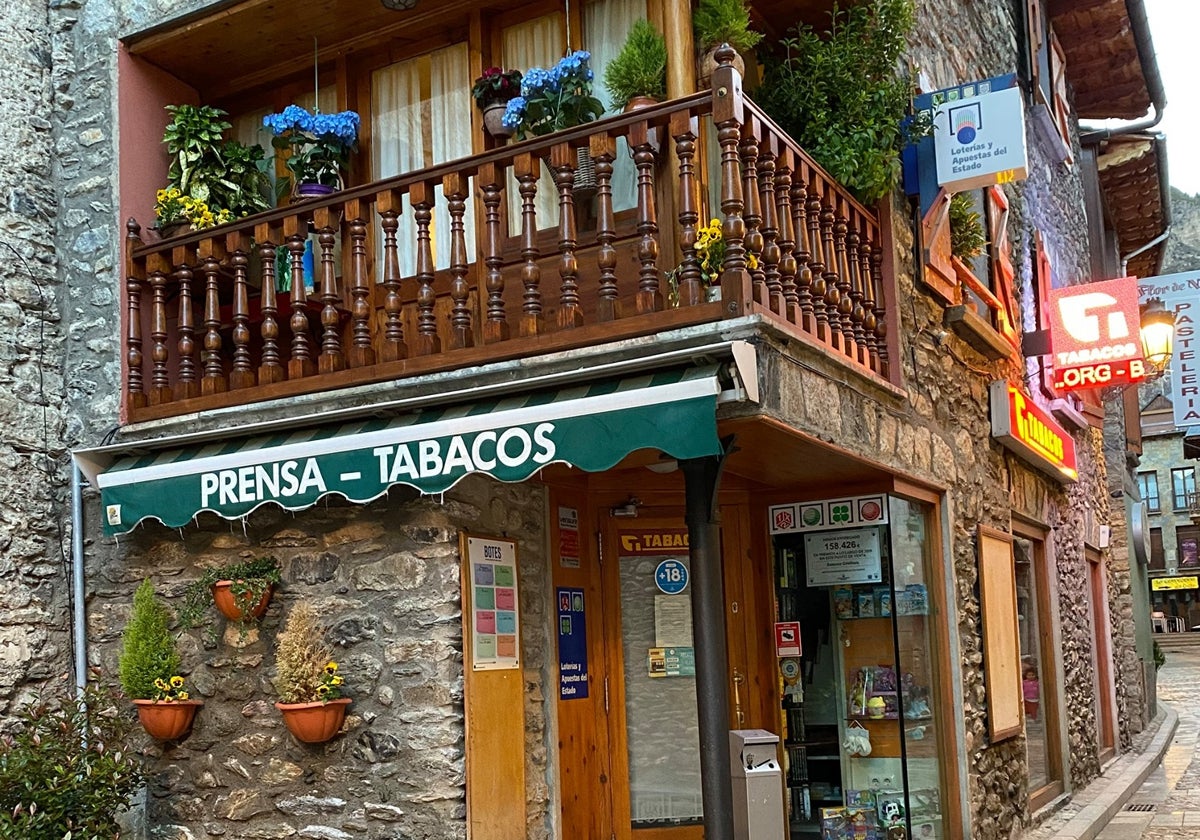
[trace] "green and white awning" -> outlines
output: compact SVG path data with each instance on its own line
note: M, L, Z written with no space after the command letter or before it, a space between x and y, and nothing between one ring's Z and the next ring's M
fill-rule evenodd
M205 510L233 520L269 502L290 510L305 509L331 493L361 504L380 497L393 485L407 485L427 494L443 492L471 473L485 473L505 482L521 482L548 465L562 462L590 472L607 470L636 449L658 449L677 460L719 454L715 412L720 386L715 367L669 371L384 418L373 418L331 427L321 427L128 456L130 445L75 451L76 463L101 492L106 534L126 533L147 517L178 528Z

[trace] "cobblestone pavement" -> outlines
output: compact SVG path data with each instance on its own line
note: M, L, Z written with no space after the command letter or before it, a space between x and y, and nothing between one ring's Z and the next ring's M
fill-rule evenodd
M1169 651L1167 664L1158 673L1158 698L1173 707L1179 716L1178 730L1161 764L1099 835L1098 840L1200 840L1200 705L1197 701L1200 697L1200 651ZM1143 811L1127 810L1131 807L1153 808Z

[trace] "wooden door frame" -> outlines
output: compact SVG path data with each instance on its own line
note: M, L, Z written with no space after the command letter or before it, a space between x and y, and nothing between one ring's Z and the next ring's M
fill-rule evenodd
M1038 616L1038 655L1042 661L1040 699L1045 716L1045 727L1047 735L1046 754L1049 781L1040 788L1030 790L1028 799L1030 812L1035 812L1046 806L1065 791L1065 768L1062 750L1062 706L1056 652L1058 648L1056 641L1057 610L1051 594L1049 530L1045 525L1013 514L1011 521L1011 531L1014 537L1027 540L1032 544L1031 571L1036 587L1036 597Z
M1111 625L1107 586L1107 565L1098 550L1085 546L1085 557L1088 563L1092 626L1093 662L1096 670L1097 688L1097 707L1098 758L1101 768L1114 758L1119 734L1116 710L1115 682L1113 676Z

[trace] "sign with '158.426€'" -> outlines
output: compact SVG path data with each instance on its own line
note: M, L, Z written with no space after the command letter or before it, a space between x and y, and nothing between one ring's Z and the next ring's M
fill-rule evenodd
M812 586L827 586L844 584L881 582L881 556L878 527L848 530L819 532L805 535L805 552L807 572L807 585Z

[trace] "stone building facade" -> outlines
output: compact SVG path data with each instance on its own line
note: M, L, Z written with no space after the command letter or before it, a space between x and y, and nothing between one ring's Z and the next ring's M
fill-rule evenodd
M587 480L573 474L507 484L477 474L432 497L398 486L368 505L328 499L297 514L268 505L233 523L206 512L178 530L149 521L127 536L103 536L104 502L89 489L84 506L89 665L111 681L134 587L149 575L171 605L206 567L268 553L281 560L284 583L260 628L245 637L219 623L216 640L199 630L183 633L184 668L206 704L189 738L178 743L139 742L153 775L144 806L145 824L155 838L453 838L486 833L468 814L470 725L464 712L467 672L460 531L502 535L520 543L520 722L523 726L523 822L506 836L573 837L568 791L579 768L568 748L580 725L557 692L555 591L570 573L554 512L571 505L601 511L630 490L675 517L685 504L682 478L647 479L639 465ZM1078 482L1065 484L1000 447L992 437L988 390L992 382L1024 383L1036 377L1038 363L1015 352L996 360L945 328L945 304L930 294L916 256L925 247L908 203L896 198L890 223L897 323L890 383L799 341L755 314L463 372L462 382L485 389L540 371L589 370L739 340L754 345L759 402L722 405L717 417L756 461L730 461L735 478L721 490L744 517L748 589L771 585L766 504L885 487L930 498L941 587L930 593L945 625L942 719L954 723L945 743L952 805L941 837L1007 838L1037 818L1026 737L993 738L979 575L979 527L1012 532L1014 519L1041 530L1048 555L1049 631L1062 656L1048 666L1059 712L1051 757L1066 795L1098 776L1102 762L1094 602L1087 586L1092 552L1107 568L1106 636L1110 637L1118 750L1147 723L1146 656L1129 632L1140 590L1130 580L1119 529L1108 548L1096 537L1099 523L1122 520L1110 490L1123 479L1104 458L1101 430L1086 422L1070 430L1078 452ZM194 432L216 434L247 421L283 427L294 414L360 410L400 394L425 399L456 387L454 372L228 410L128 424L122 397L125 231L118 215L121 135L132 123L118 108L124 38L225 7L221 2L30 0L0 22L0 39L19 60L0 83L8 156L0 168L3 231L33 271L3 269L13 341L4 391L14 439L4 443L16 506L0 593L18 608L0 619L0 701L5 711L71 666L64 534L69 527L65 451L116 441L134 450ZM1028 179L1004 186L1019 327L1036 330L1038 235L1062 285L1091 280L1084 171L1063 163L1030 122ZM325 614L354 702L344 733L324 747L303 746L286 735L271 705L272 640L292 603L309 599ZM919 4L911 54L929 90L1018 68L1025 25L1011 3ZM749 720L778 730L774 653L749 682L764 699ZM781 426L795 433L781 449L755 442ZM770 624L760 619L745 635L762 647ZM761 589L745 597L766 604L773 594Z

